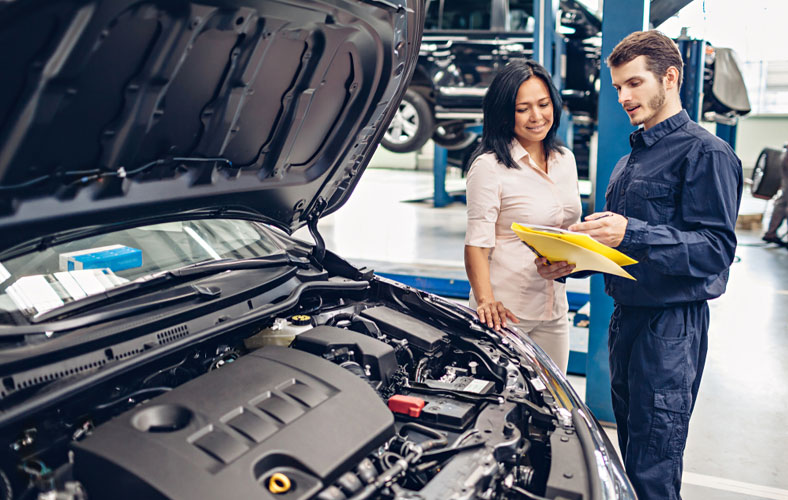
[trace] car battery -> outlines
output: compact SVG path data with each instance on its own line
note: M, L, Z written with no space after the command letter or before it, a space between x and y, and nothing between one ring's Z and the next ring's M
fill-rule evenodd
M461 392L467 392L482 395L490 394L494 391L495 385L493 382L465 376L455 378L450 382L438 380L425 380L424 384L433 389L442 389Z
M479 412L480 404L471 402L461 401L447 397L421 394L418 396L425 401L425 405L421 412L420 417L416 420L425 424L430 424L450 430L461 431L465 430Z
M431 395L413 392L405 396L398 395L391 398L389 402L389 407L395 415L398 420L416 422L448 430L460 432L466 429L478 413L481 408L482 403L468 402L437 395Z

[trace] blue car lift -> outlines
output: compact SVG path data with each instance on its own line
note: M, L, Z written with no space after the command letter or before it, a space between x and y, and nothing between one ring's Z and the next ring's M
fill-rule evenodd
M613 87L610 73L604 62L618 42L632 32L648 29L650 0L605 0L603 7L602 38L602 67L600 71L601 84L598 105L598 143L605 147L598 147L594 204L595 210L601 210L605 203L605 192L613 169L620 158L629 152L628 134L635 130L619 104L617 93ZM591 309L588 352L586 368L586 404L600 421L614 422L611 399L608 353L608 327L613 308L613 301L604 291L604 280L601 274L591 275Z

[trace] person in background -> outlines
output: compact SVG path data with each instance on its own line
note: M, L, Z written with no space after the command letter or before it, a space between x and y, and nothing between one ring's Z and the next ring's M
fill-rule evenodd
M689 420L696 402L708 346L709 310L707 301L724 293L737 242L734 231L743 187L741 163L729 145L689 119L680 102L683 60L674 41L655 30L629 34L614 49L607 60L618 99L633 125L643 125L630 135L631 152L619 160L612 173L606 195L606 212L588 215L585 222L570 226L570 230L582 232L637 259L639 263L626 268L638 281L605 274L605 291L616 303L609 327L609 352L612 398L620 448L627 472L640 500L663 500L680 499L683 454L687 437ZM536 269L547 279L557 279L572 272L565 263L548 264L536 258Z
M765 234L763 235L762 240L768 243L776 243L784 247L788 248L788 242L784 241L778 236L777 231L788 216L788 154L785 154L781 167L781 194L775 201L769 225Z
M568 305L564 283L542 280L531 264L533 255L510 228L513 222L566 228L579 220L581 209L575 160L571 151L560 145L556 136L562 108L561 98L544 67L531 60L515 60L508 64L491 83L483 103L484 125L482 142L474 154L467 180L467 228L464 253L466 270L471 286L470 305L477 310L480 321L498 330L510 321L514 323L550 356L559 368L566 372L569 352Z

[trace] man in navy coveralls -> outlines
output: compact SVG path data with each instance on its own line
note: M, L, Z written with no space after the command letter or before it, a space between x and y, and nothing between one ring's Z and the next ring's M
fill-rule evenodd
M741 162L728 145L691 120L681 106L679 94L682 77L682 57L674 42L658 31L634 32L619 43L607 60L618 99L633 125L643 125L630 136L631 152L617 162L607 189L605 212L592 214L569 229L582 232L635 258L640 263L626 268L638 281L605 274L606 291L616 303L609 327L609 352L613 405L622 457L640 500L679 499L684 451L690 416L694 407L706 357L709 316L708 300L721 296L725 289L736 246L734 229L742 192ZM574 266L537 259L543 278L554 279L567 275Z

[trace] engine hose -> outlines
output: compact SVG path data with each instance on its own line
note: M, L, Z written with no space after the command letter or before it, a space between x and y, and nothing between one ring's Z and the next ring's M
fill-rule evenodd
M142 395L146 395L150 393L157 393L168 392L173 389L169 387L162 386L160 387L152 387L140 389L129 394L123 396L115 400L95 406L93 410L103 410Z
M0 500L12 500L13 496L13 490L10 482L6 474L0 469Z
M379 490L398 477L406 472L410 465L420 460L422 453L418 449L411 453L404 459L398 460L393 466L382 473L371 483L349 500L367 500Z
M381 338L381 332L377 325L371 320L363 317L355 313L347 312L341 312L327 319L325 323L328 326L334 326L341 321L349 321L351 325L358 323L364 324L364 332L360 332L376 338Z
M334 326L340 321L345 320L350 321L354 313L345 312L341 312L332 316L325 321L325 326Z
M403 424L400 428L400 434L402 437L402 431L408 429L412 429L425 435L432 436L436 439L427 441L419 444L423 452L433 448L441 446L446 446L448 443L446 436L439 432L423 425L411 422Z
M419 424L410 422L403 424L399 431L409 428L427 435L435 436L437 439L428 440L418 444L410 442L405 444L409 452L405 458L400 458L393 464L362 490L352 497L350 500L365 500L369 498L382 488L389 484L398 477L405 474L411 465L418 463L423 457L425 451L434 448L448 445L447 437L439 432Z
M421 358L416 366L414 374L414 380L417 382L422 382L421 377L422 379L422 372L428 361L428 358L424 357L422 358Z

